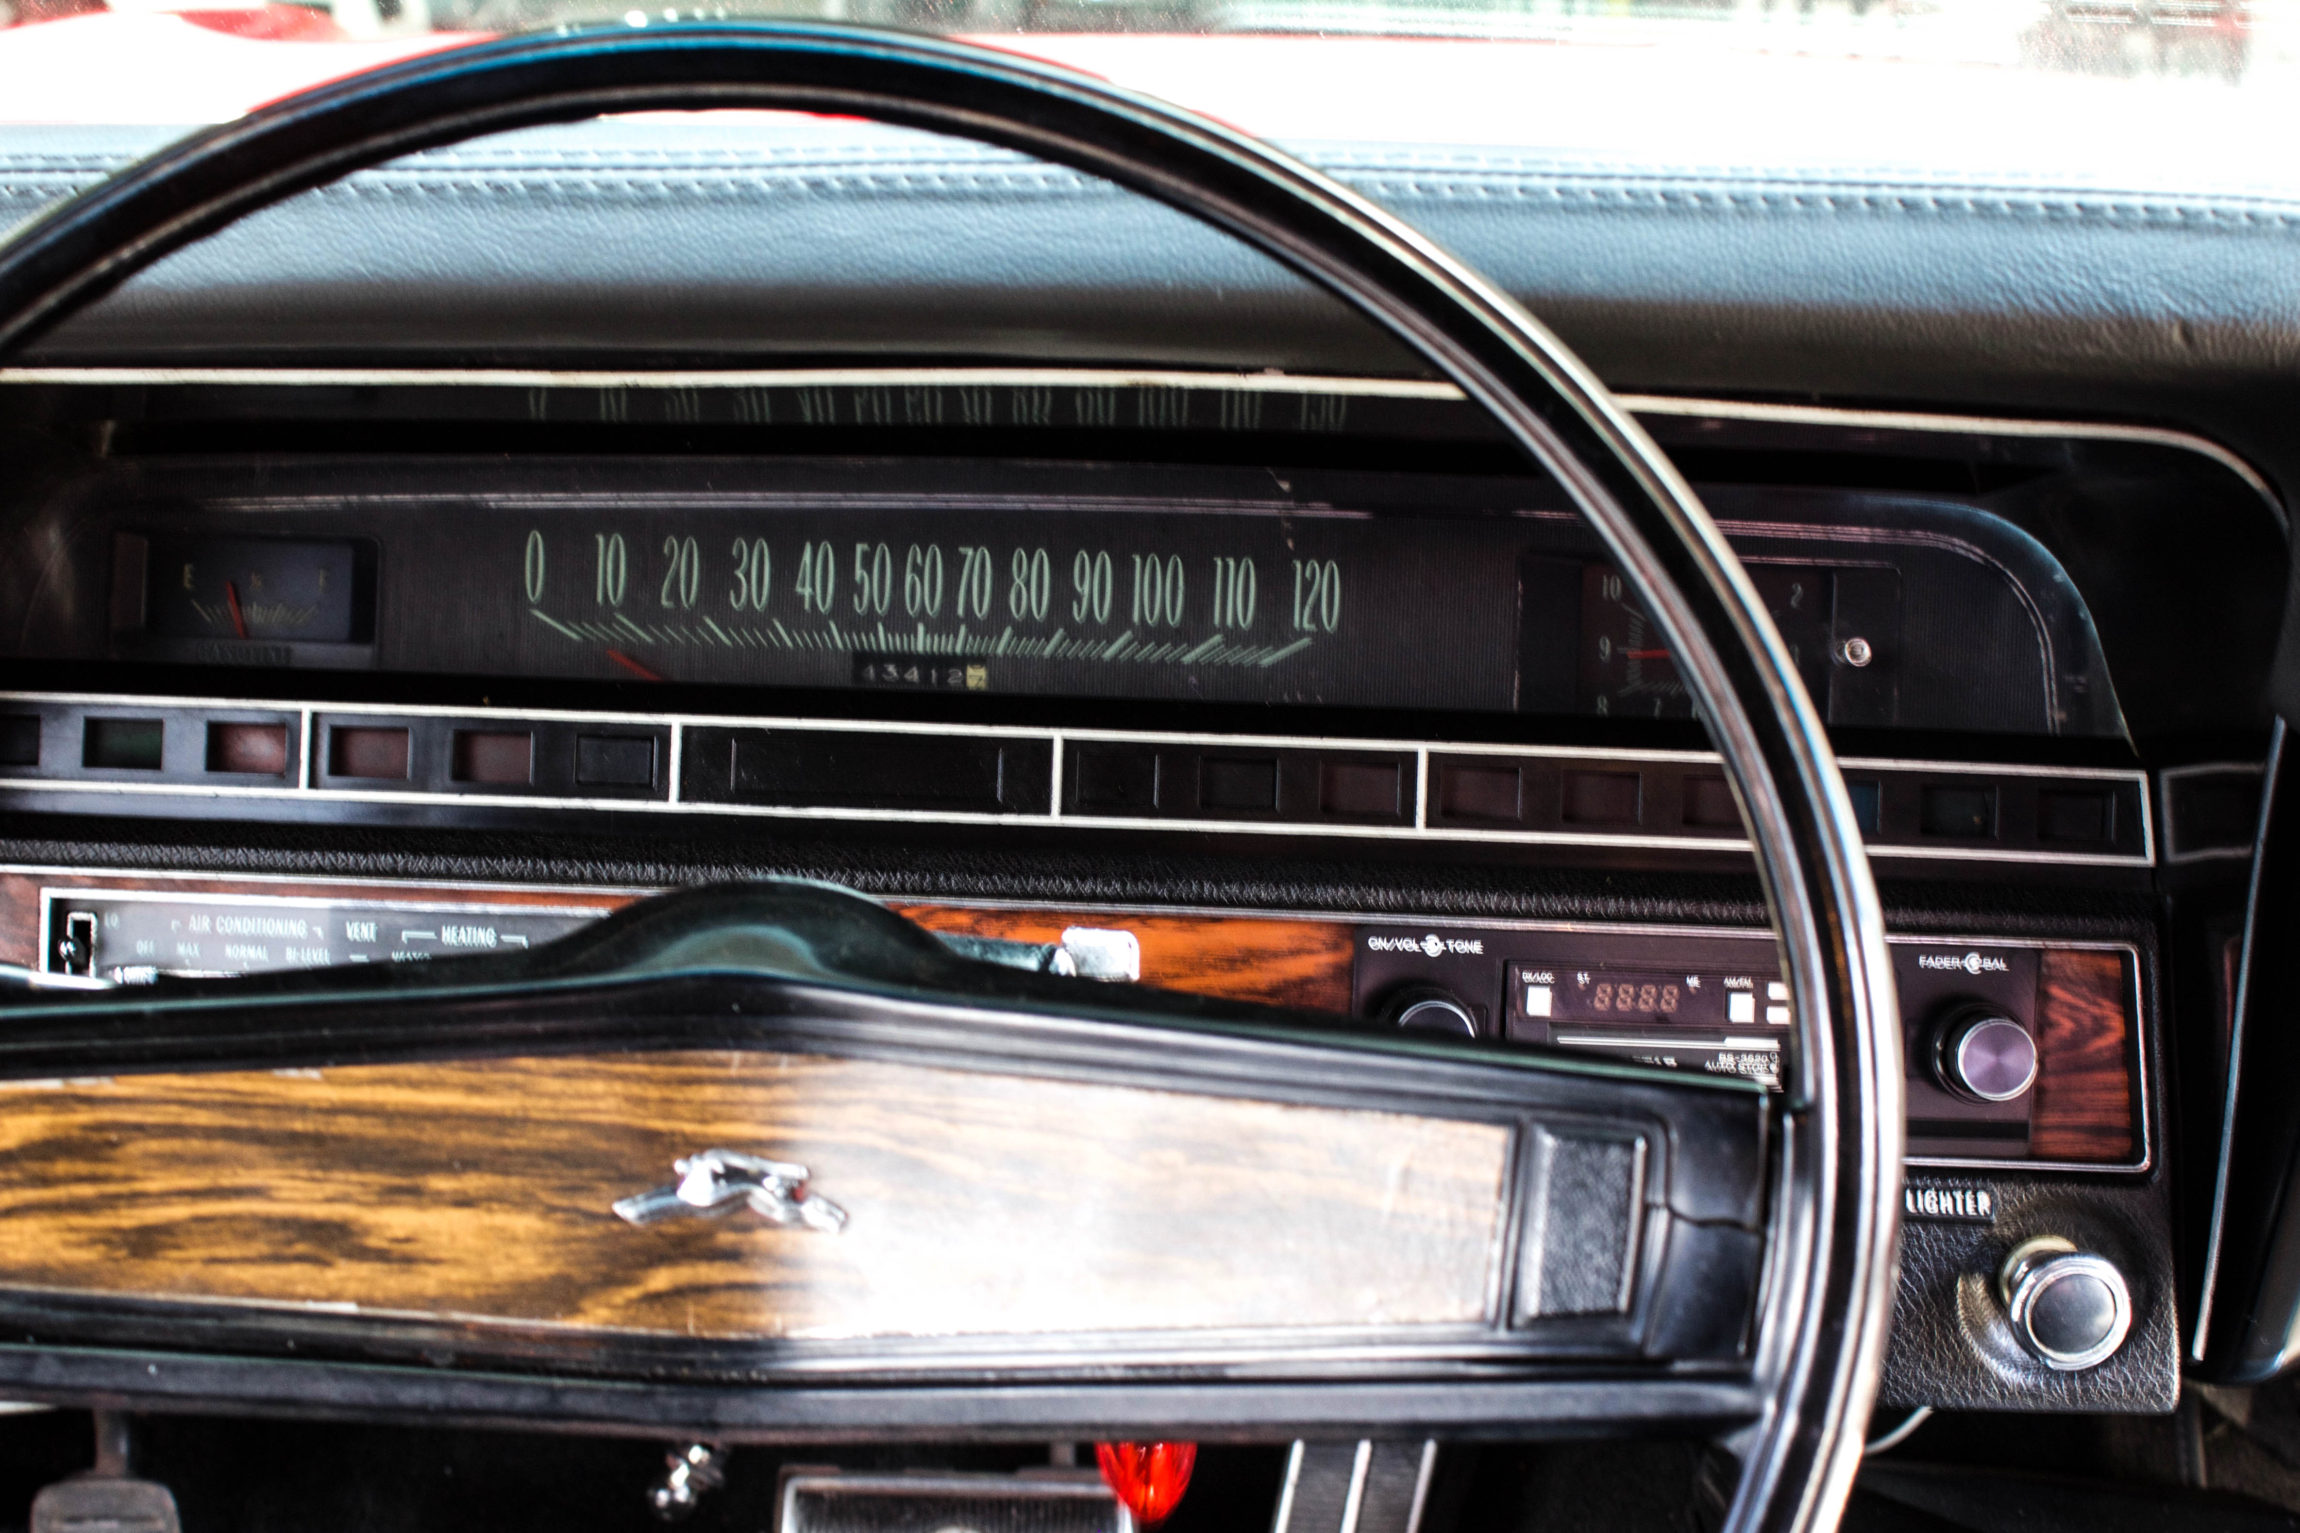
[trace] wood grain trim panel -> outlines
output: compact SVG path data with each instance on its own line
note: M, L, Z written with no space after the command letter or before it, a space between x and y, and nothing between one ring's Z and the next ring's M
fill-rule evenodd
M1053 943L1068 926L1125 927L1142 943L1143 983L1211 997L1341 1012L1349 1010L1354 923L1340 919L907 902L893 908L934 930ZM2131 1165L2139 1159L2141 1117L2129 956L2117 951L2047 947L2043 951L2038 1012L2040 1075L2031 1122L2030 1159L2088 1165ZM188 879L159 875L90 874L85 882L107 888L231 894L456 901L487 905L548 904L618 908L638 896L628 893L548 889L485 889L437 885ZM39 888L78 881L65 875L0 874L0 959L36 964Z
M1367 1330L1476 1326L1491 1321L1515 1130L1496 1123L1256 1101L814 1055L693 1051L0 1083L0 1288L275 1306L750 1342L1117 1332ZM609 1212L613 1199L668 1181L673 1158L715 1145L802 1163L850 1219L841 1234L769 1226L747 1213L634 1228Z
M2041 1061L2030 1125L2030 1152L2035 1159L2124 1165L2138 1159L2140 1112L2136 1078L2129 958L2122 952L2048 947L2041 956L2037 1018Z
M1143 912L1069 912L1041 909L987 909L925 904L896 905L901 914L933 930L1038 943L1058 941L1064 929L1074 926L1121 927L1135 934L1141 946L1143 984L1220 998L1337 1012L1350 1010L1354 926L1346 921L1162 914Z
M934 930L1033 942L1054 942L1071 926L1125 927L1141 941L1144 983L1211 997L1316 1010L1347 1011L1351 1003L1352 922L1337 920L1046 908L993 908L914 902L894 905L897 912ZM86 878L0 874L0 960L38 966L39 890L76 882L113 890L445 902L490 906L539 905L617 909L637 898L635 894L543 888L489 890L423 885L280 883L261 880L189 880L157 876L92 875Z

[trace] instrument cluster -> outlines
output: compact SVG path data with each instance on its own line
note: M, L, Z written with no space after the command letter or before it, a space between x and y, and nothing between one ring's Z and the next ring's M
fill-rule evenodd
M377 672L417 679L620 681L774 693L933 693L968 699L1089 699L1175 710L1203 705L1687 720L1694 710L1663 635L1574 516L1538 484L1425 475L1063 465L1015 461L225 457L100 465L15 512L10 568L25 620L9 643L20 658L265 671ZM1954 503L1719 489L1710 497L1830 722L1843 727L2115 737L2124 726L2090 616L2051 554L2011 523Z

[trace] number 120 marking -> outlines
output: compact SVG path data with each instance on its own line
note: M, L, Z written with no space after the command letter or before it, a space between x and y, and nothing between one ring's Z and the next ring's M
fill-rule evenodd
M1342 607L1341 577L1336 560L1293 560L1292 626L1296 630L1333 632L1338 628Z

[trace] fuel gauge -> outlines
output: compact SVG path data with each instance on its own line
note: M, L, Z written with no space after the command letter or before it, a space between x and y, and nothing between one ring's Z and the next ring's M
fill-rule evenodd
M146 566L145 636L159 640L257 641L275 644L341 644L366 641L372 634L372 563L362 558L364 546L354 541L251 538L122 538L121 559L133 559L141 542Z

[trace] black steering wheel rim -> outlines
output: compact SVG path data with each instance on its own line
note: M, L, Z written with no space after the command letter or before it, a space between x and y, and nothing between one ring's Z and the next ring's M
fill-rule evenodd
M1819 720L1763 604L1690 488L1597 379L1520 307L1416 232L1342 186L1237 132L1086 76L966 44L833 26L755 24L585 31L498 42L433 54L298 95L182 141L19 228L0 248L0 362L160 257L272 202L405 153L509 129L638 110L778 109L860 116L1005 146L1116 182L1220 228L1319 283L1400 338L1498 422L1528 458L1563 485L1642 597L1674 653L1739 796L1796 1004L1798 1039L1784 1082L1778 1196L1754 1363L1771 1405L1738 1444L1745 1468L1725 1525L1735 1529L1829 1527L1850 1488L1892 1309L1902 1135L1898 1021L1878 902L1847 796Z

